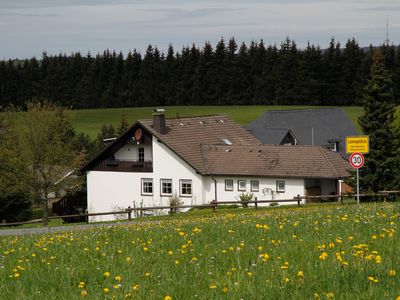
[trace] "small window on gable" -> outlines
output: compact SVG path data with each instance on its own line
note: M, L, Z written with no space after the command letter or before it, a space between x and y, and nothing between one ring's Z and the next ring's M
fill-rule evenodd
M161 179L161 195L164 196L164 195L168 196L172 195L172 180L170 179Z
M259 190L259 180L252 180L250 181L251 185L251 192L258 192Z
M285 181L276 181L276 191L279 193L284 193L285 191Z
M141 187L142 193L142 195L153 195L153 179L142 179L142 185L141 183L142 189Z
M138 147L138 161L140 162L144 162L144 148L140 147L139 149Z
M233 179L226 179L225 182L225 190L228 191L233 191L234 189L233 183L234 185Z
M238 191L246 191L246 180L238 180Z

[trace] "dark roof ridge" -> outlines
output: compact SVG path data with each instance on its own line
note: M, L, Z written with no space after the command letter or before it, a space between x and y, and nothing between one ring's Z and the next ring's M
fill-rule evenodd
M313 111L330 110L340 110L344 111L342 107L323 107L321 108L311 108L307 109L307 108L300 109L296 109L278 110L268 110L263 113L265 113L274 112L272 113L283 112L308 112Z
M326 149L322 147L321 147L320 151L326 160L333 171L339 178L340 176L336 169L332 163L327 155L327 152L325 151L330 151Z
M204 149L203 147L207 145L200 144L201 154L203 162L204 162L206 173L207 175L209 172L208 164L207 162L204 155Z
M196 119L206 118L215 117L223 117L227 118L228 116L224 114L217 114L215 115L208 115L196 116L192 116L176 117L166 118L167 121L179 120ZM150 119L139 119L136 121L147 122L152 121L151 117Z

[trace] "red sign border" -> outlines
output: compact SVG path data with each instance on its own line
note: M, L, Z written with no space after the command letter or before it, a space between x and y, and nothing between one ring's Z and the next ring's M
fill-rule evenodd
M355 153L352 153L349 159L349 162L352 167L356 169L357 169L361 168L364 164L365 162L365 158L362 153L357 152L353 152ZM359 166L355 166L352 162L352 158L356 155L357 155L361 156L362 160L362 164Z

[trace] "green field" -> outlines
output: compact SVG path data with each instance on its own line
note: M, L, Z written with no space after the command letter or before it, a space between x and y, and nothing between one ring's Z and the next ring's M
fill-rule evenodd
M190 213L130 224L124 223L112 228L102 227L79 231L17 237L0 237L0 299L183 299L396 299L400 294L399 278L400 272L399 208L398 203L363 204L360 209L353 205L329 205L294 208L252 209L233 209L223 212L194 214Z
M74 125L77 131L87 133L93 138L97 136L103 124L112 124L117 127L122 116L126 117L128 121L132 123L139 119L150 119L153 108L147 107L141 107L139 108L126 108L104 109L95 109L73 110L72 115ZM167 117L172 118L178 115L181 117L207 115L223 114L228 116L240 124L245 125L253 121L263 113L268 110L288 110L299 109L322 108L315 106L171 106L165 108ZM348 116L352 120L359 130L359 126L357 120L363 111L362 107L343 107Z

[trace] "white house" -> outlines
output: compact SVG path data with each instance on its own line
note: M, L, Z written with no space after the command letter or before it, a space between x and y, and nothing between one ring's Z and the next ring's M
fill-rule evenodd
M206 204L214 200L221 201L236 200L241 193L251 192L259 199L286 199L307 194L336 194L338 190L338 180L348 176L347 163L338 154L317 146L293 146L263 145L252 135L243 128L225 116L207 116L186 118L166 119L163 110L155 110L151 120L139 120L91 161L80 170L87 173L88 212L119 211L129 207L146 207L169 205L170 198L175 194L186 204ZM114 216L91 217L91 221L110 220Z

